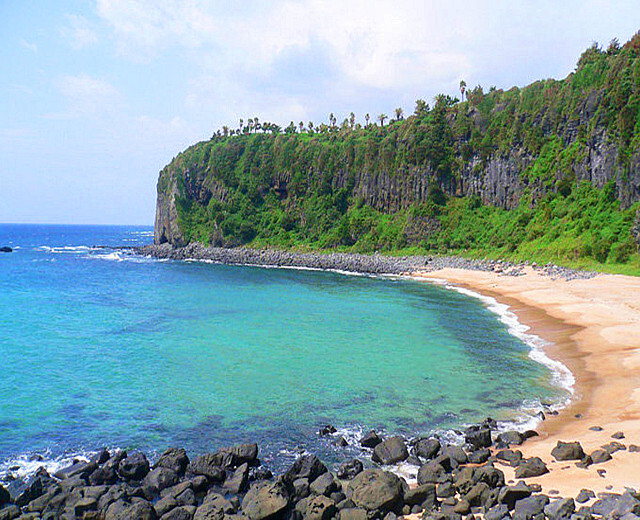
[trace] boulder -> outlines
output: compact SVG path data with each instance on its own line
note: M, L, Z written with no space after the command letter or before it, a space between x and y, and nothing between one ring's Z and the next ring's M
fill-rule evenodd
M419 485L432 483L431 484L442 482L448 479L447 473L443 466L433 461L429 462L429 463L422 465L419 469L417 477L417 481Z
M15 505L12 504L7 506L0 509L0 520L13 520L20 517L21 513L20 509Z
M516 501L513 517L514 520L532 520L544 517L544 508L549 502L549 498L544 495L535 495Z
M344 508L339 511L337 519L340 520L369 520L368 515L366 510L359 508Z
M517 501L528 497L532 494L530 488L521 482L513 486L506 486L500 489L498 497L498 502L506 505L509 510L513 510Z
M322 495L308 497L301 500L296 504L296 510L300 512L304 520L328 520L333 517L336 511L336 507L334 501Z
M284 477L289 483L299 478L307 478L310 482L328 471L327 467L314 455L303 455L298 458L286 473Z
M532 457L521 462L516 468L515 473L515 478L520 479L529 478L539 476L548 473L549 471L545 463L538 457Z
M439 498L450 498L456 496L456 490L453 484L449 480L444 482L440 483L436 486L436 496Z
M377 445L374 449L372 460L380 464L387 465L392 464L406 460L409 455L403 437L396 436L385 440Z
M339 483L335 479L333 475L329 472L325 472L314 480L309 486L311 494L330 496L334 492L339 490Z
M593 513L608 518L613 518L620 517L628 513L631 513L640 516L640 501L630 493L627 492L621 495L610 493L603 493L599 495L599 499L591 507Z
M468 454L468 462L475 464L483 464L488 461L491 456L491 450L484 448L478 449Z
M427 460L432 459L436 457L440 451L441 445L438 439L430 438L432 439L420 439L415 445L413 449L414 454Z
M224 481L226 477L226 473L223 467L220 466L220 458L215 453L209 453L197 457L190 461L186 472L196 475L202 475L208 478L210 481L219 483Z
M520 432L513 430L509 431L506 431L499 434L497 438L498 441L510 445L521 445L524 441L524 437Z
M351 494L351 499L356 506L372 512L384 512L394 510L402 505L403 495L403 488L402 481L395 474L378 469L369 469L362 472L358 475L350 482L349 487Z
M585 454L582 447L580 443L576 441L574 442L568 442L558 441L556 447L552 450L551 454L555 459L559 461L576 460L580 460L584 458Z
M368 448L374 448L383 441L382 440L375 431L372 430L360 439L360 446Z
M327 425L319 429L318 434L320 436L327 436L333 434L337 432L337 429L332 425Z
M567 498L565 499L558 499L550 502L544 509L545 515L551 520L569 520L574 512L575 510L575 504L573 498Z
M142 480L149 472L150 467L146 456L140 452L136 452L129 454L122 460L120 462L118 466L118 473L124 480Z
M575 500L580 504L588 502L590 499L595 498L595 494L592 490L586 489L581 489Z
M225 516L225 511L217 504L213 501L204 501L196 510L193 516L193 520L223 520ZM188 507L187 505L182 507Z
M491 432L490 428L484 427L472 426L465 431L465 441L476 449L481 448L487 448L492 445Z
M236 469L225 481L223 487L233 494L237 494L242 492L245 490L248 483L249 467L248 463L245 462Z
M169 448L162 454L154 466L156 468L161 467L169 469L180 475L184 474L189 463L189 459L184 448Z
M262 520L275 519L282 515L288 506L289 502L289 493L283 481L279 480L273 482L263 482L252 485L242 501L242 512L252 520Z
M253 443L251 444L240 444L229 447L221 448L213 457L217 464L215 465L228 469L234 469L245 463L249 464L250 466L255 465L258 461L258 452L259 450L257 444Z
M463 497L470 505L474 507L478 507L484 505L489 494L490 490L489 486L483 482L479 482L474 485L469 490Z
M341 479L351 480L358 474L363 471L363 465L361 461L355 459L348 462L342 463L339 467L337 471L337 477Z
M523 458L522 452L518 450L514 451L509 449L504 449L496 452L496 458L503 461L507 462L514 467L520 464Z
M453 467L457 467L459 465L466 464L468 461L468 457L466 453L462 447L458 446L447 446L441 451L441 456L448 456L450 460Z
M503 487L505 483L504 473L500 470L488 464L487 465L474 468L473 475L473 482L485 482L491 489Z
M0 252L3 253L10 253L14 250L10 247L8 246L4 246L0 247Z
M593 452L589 455L593 464L597 464L605 462L611 460L612 458L611 454L607 450L603 449L598 449Z
M423 484L406 491L404 495L404 503L410 506L418 505L420 506L424 505L427 510L433 508L436 502L436 488L434 484Z
M505 519L510 518L508 508L504 504L500 504L489 509L484 515L484 520L501 520Z
M311 493L308 479L304 478L300 478L295 480L292 484L293 488L293 497L292 495L293 502L296 502L303 498L306 498Z
M154 497L166 488L173 486L178 483L178 474L171 469L163 467L157 467L149 472L144 478L142 485L145 490L145 493L148 498Z
M160 517L160 520L191 520L197 518L197 520L202 520L202 516L197 516L197 509L193 506L182 506L175 508Z
M121 499L111 504L107 509L104 516L104 520L129 520L133 519L140 520L157 520L157 514L152 504L144 500L134 498L130 503Z
M58 479L63 480L74 477L79 475L84 478L88 477L98 466L96 463L88 462L81 461L73 464L56 472L53 476Z

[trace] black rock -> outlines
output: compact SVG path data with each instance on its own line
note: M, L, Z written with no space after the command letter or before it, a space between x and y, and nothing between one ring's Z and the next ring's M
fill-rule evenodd
M476 482L484 482L491 488L499 488L504 486L505 482L504 473L498 469L488 464L487 465L475 468L473 472L473 480Z
M442 482L448 479L447 472L443 466L434 461L432 461L420 467L417 476L417 481L419 485L428 484L434 484Z
M431 509L436 504L436 486L433 484L424 484L416 487L405 492L404 497L404 502L410 506L419 505L424 505L426 509Z
M105 520L127 520L131 519L142 520L157 520L157 515L155 509L148 501L138 498L133 498L130 503L121 499L111 504L106 511L105 516Z
M515 473L515 478L520 479L534 477L542 475L548 473L549 471L545 463L538 457L532 457L521 462L516 468Z
M491 455L491 450L484 448L470 452L468 456L468 461L473 464L484 464L489 459Z
M341 447L345 447L349 445L348 441L343 437L345 436L340 436L332 443L336 446Z
M242 492L246 489L249 479L249 464L246 462L236 468L232 474L228 476L223 485L224 489L228 490L231 494L238 494Z
M484 516L485 520L501 520L505 519L510 518L509 511L507 507L503 503L490 509L486 512Z
M289 504L289 499L290 495L285 484L281 479L274 482L264 482L252 485L242 501L242 512L252 520L264 520L278 518L282 515Z
M368 448L374 448L383 441L382 440L375 431L371 431L360 439L360 446Z
M519 445L523 443L524 439L521 433L512 429L511 431L506 431L499 434L497 438L498 441L501 441L509 445Z
M390 472L386 472L380 469L370 469L362 472L358 475L350 482L349 487L351 494L350 498L356 506L371 512L377 512L382 513L393 510L402 506L403 496L403 487L402 482L399 477Z
M579 442L566 442L558 441L556 447L552 450L551 454L555 459L559 461L576 460L580 460L584 458L585 454Z
M603 428L599 426L593 426L588 429L592 431L598 431L596 432L603 431Z
M257 481L271 479L273 476L273 472L264 466L257 467L250 467L249 478L250 481Z
M619 431L611 435L611 438L621 440L619 439L624 439L625 437L624 433L621 431Z
M392 464L406 460L409 455L403 437L396 436L388 439L377 445L374 449L372 460L377 463L387 465Z
M335 514L337 509L334 501L327 497L322 495L315 496L310 496L300 501L296 504L296 510L301 514L303 519L314 520L330 520Z
M310 490L312 494L320 495L324 495L328 497L334 492L340 490L340 486L333 476L330 472L326 472L321 475L311 482L310 486Z
M108 461L110 459L110 455L109 451L105 448L102 448L99 450L91 457L90 462L94 463L97 465L101 465Z
M601 448L602 448L611 454L612 454L618 451L623 451L627 449L625 445L614 441L613 441L609 443L601 446Z
M627 492L621 495L610 493L600 493L599 498L591 507L593 513L608 518L613 518L620 517L628 513L631 513L640 516L640 501L630 493Z
M491 434L491 429L476 426L470 428L465 431L465 441L471 445L475 448L487 448L492 445Z
M591 453L590 456L593 464L597 464L605 462L611 460L612 458L611 454L607 450L603 449L598 449Z
M95 462L78 462L62 469L55 473L53 476L61 480L68 479L78 475L84 478L88 477L98 466Z
M514 520L531 520L544 518L544 509L547 504L549 504L549 497L542 495L536 495L527 497L516 502L513 516Z
M441 455L445 455L449 457L452 467L456 467L459 465L465 464L468 462L468 458L467 454L462 447L458 446L446 446L442 451Z
M203 475L213 482L222 483L226 477L226 472L220 465L220 458L215 453L209 453L196 457L195 459L191 460L187 468L187 473L195 475Z
M127 457L120 461L118 468L118 473L124 480L142 480L147 474L150 468L149 463L145 455L140 452L133 452L135 453L128 454Z
M506 486L500 489L498 497L498 502L506 505L509 510L513 510L517 501L531 496L531 489L525 484L521 482L513 486Z
M340 509L337 519L340 520L368 520L368 514L366 510L359 508L352 507L346 508L340 508L338 503L338 509Z
M312 481L329 470L327 468L315 455L303 455L297 459L289 469L284 476L285 480L292 482L299 478L306 478Z
M183 475L190 462L185 450L182 448L169 448L162 454L154 466L155 468L162 467L172 470L179 475Z
M9 253L13 252L13 249L10 247L6 246L2 246L1 248L0 246L0 252L3 253Z
M337 429L332 425L326 425L319 430L318 433L321 436L327 436L333 434L337 432Z
M580 504L585 503L596 496L594 492L591 490L586 489L582 489L579 493L575 500Z
M436 496L439 498L450 498L456 496L456 489L453 484L449 481L444 481L446 482L439 483L436 488Z
M11 496L8 490L6 489L1 485L0 486L0 508L11 501Z
M309 480L306 478L300 478L295 480L292 484L293 488L293 497L292 495L293 502L297 502L302 499L310 495L310 491Z
M509 449L505 449L500 451L496 453L496 458L503 461L509 462L511 466L515 467L519 465L523 459L522 451L516 450L514 451Z
M568 498L564 499L552 500L544 509L545 515L551 520L569 520L569 519L575 510L575 504L573 498Z
M354 460L347 462L341 464L337 470L337 474L338 478L343 479L349 480L353 479L356 475L363 471L363 465L361 461L354 459Z
M249 464L251 466L258 464L258 452L259 450L257 444L252 443L250 444L240 444L229 447L222 448L211 457L211 462L214 462L218 466L230 470L232 470L245 463Z
M150 499L158 495L161 491L178 483L178 474L171 469L163 467L159 467L150 471L144 478L142 485L145 490L145 496Z
M428 460L432 459L436 457L440 451L441 445L438 439L430 438L432 439L421 439L414 445L413 451L416 455L425 459Z

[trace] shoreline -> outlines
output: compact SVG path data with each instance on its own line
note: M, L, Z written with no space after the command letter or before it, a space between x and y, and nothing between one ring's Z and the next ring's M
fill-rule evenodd
M496 273L447 268L436 271L411 273L418 278L444 281L489 296L508 305L521 322L529 326L530 331L549 342L545 349L551 358L559 360L569 367L576 379L574 399L557 415L547 415L547 419L538 425L539 437L529 441L520 448L526 457L538 456L548 464L551 473L530 479L540 484L545 492L558 491L561 496L574 496L584 487L597 492L624 492L626 487L640 487L640 455L623 450L615 452L611 461L578 469L573 462L555 462L550 454L557 441L580 441L587 453L613 441L612 434L623 430L626 439L619 442L626 444L640 442L640 279L621 275L600 275L595 278L579 280L555 280L541 275L530 267L525 267L523 276L509 277ZM512 468L504 467L505 474L513 478ZM591 427L600 427L603 431L593 431ZM598 470L605 470L604 476L598 475Z

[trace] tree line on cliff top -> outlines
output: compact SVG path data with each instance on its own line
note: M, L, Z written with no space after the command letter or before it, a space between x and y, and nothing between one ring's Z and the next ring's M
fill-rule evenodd
M186 240L223 245L251 244L257 246L404 253L420 252L449 253L562 263L634 272L639 270L637 204L622 207L616 195L622 187L611 181L601 190L586 182L578 183L572 166L586 154L590 143L603 136L617 148L617 162L625 173L632 165L640 143L640 32L622 46L614 39L605 50L595 43L582 54L574 72L562 80L549 79L506 91L492 87L487 92L480 86L468 90L464 81L460 82L460 99L438 94L431 106L423 100L416 101L414 113L406 117L399 107L391 120L383 113L374 120L367 114L361 124L352 112L340 125L331 113L328 123L292 122L285 128L253 118L242 120L237 128L221 127L209 141L198 143L179 155L160 175L160 191L168 175L187 170L196 177L213 174L226 195L203 201L185 194L183 176L177 175L181 191L176 200L179 226ZM473 160L474 169L481 172L490 158L507 154L516 149L534 160L520 175L539 188L534 192L525 189L519 204L509 210L482 203L478 196L459 197L445 187L455 186L465 164ZM412 168L425 168L434 175L425 201L391 211L378 208L354 194L354 173L405 172ZM274 180L281 171L287 174L286 195ZM338 187L334 177L348 171L347 180ZM596 99L593 114L588 106L591 98Z

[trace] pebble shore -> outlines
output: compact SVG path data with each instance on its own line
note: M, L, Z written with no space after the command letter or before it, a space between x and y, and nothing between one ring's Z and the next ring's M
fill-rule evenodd
M134 250L138 254L161 259L207 261L217 263L233 265L249 265L279 267L291 267L341 271L377 275L387 274L396 275L434 271L446 268L455 268L482 271L498 272L507 276L518 276L523 274L523 268L527 265L550 277L568 280L592 278L599 273L571 269L550 264L541 265L490 260L480 260L449 256L390 256L378 254L364 254L331 252L327 253L314 253L285 251L272 249L232 248L206 247L196 242L183 247L175 247L169 244L145 246Z

